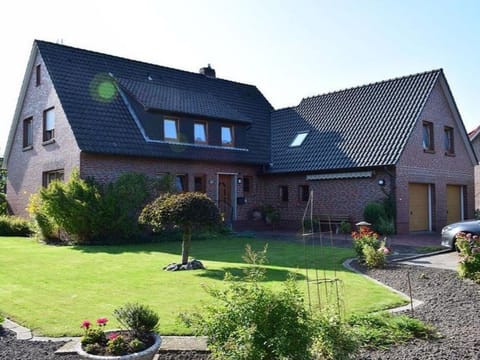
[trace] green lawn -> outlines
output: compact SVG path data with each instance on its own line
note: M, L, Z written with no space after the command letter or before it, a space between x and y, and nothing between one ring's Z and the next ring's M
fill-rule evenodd
M108 327L118 327L112 316L113 310L127 302L140 302L149 305L160 314L162 334L188 334L190 330L178 321L178 313L186 311L193 311L195 304L214 301L202 290L202 284L213 286L222 286L222 280L226 270L239 275L244 265L242 257L247 242L256 250L262 249L266 242L260 239L227 237L222 239L193 241L191 255L203 261L208 270L180 272L165 272L161 268L168 263L180 261L181 242L170 242L123 246L100 246L82 247L41 245L32 239L13 237L0 237L0 313L43 335L56 336L81 334L80 323L86 319L93 321L104 316L112 319ZM405 303L399 296L356 274L346 271L341 265L342 261L354 255L351 249L325 248L306 248L299 244L270 241L267 255L269 260L266 285L278 288L289 273L296 272L301 289L306 289L305 272L305 253L308 253L309 278L331 278L335 275L342 280L338 288L344 298L347 312L363 312L383 309ZM312 284L310 290L312 301L316 300L318 291L324 303L325 286ZM314 263L319 271L313 270Z

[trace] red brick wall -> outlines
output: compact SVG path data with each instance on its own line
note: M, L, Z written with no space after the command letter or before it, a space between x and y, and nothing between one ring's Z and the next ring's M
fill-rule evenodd
M47 171L65 169L66 179L73 168L79 166L79 150L70 127L56 93L52 85L50 77L40 56L37 54L32 70L15 133L7 166L8 171L7 186L7 199L10 207L14 214L27 217L26 209L30 195L37 192L42 185L42 174ZM55 142L48 144L43 144L43 111L53 106L55 107ZM27 150L23 150L23 120L29 117L33 117L33 147ZM41 64L41 85L37 87L36 82L35 66Z
M450 110L441 85L437 83L430 96L397 166L396 190L397 212L397 231L404 233L409 231L409 210L408 183L420 183L431 184L433 192L432 215L432 230L439 232L447 222L446 185L459 185L464 186L465 218L473 217L474 203L474 167L467 153L467 149L460 136L463 129L458 127ZM422 143L422 127L423 121L432 122L434 127L434 153L423 152ZM454 127L454 140L455 156L446 156L444 148L444 126Z
M298 229L301 227L301 220L305 210L307 203L300 200L299 185L309 185L310 190L314 191L314 214L343 215L349 215L353 224L363 220L363 209L368 202L384 199L386 196L378 184L378 179L383 179L386 183L383 190L388 192L390 188L391 184L389 176L383 170L375 170L372 177L367 178L324 180L318 180L306 181L306 175L283 175L267 176L263 177L263 186L261 190L265 194L264 203L272 205L280 209L281 215L282 223L288 222L291 228ZM279 195L279 187L283 185L288 185L289 191L289 201L286 203L281 201Z
M140 172L152 177L167 173L172 175L181 174L188 174L188 190L193 192L194 186L194 179L195 175L205 175L206 179L206 190L208 195L215 201L217 200L217 179L218 174L232 174L232 183L235 187L236 197L246 197L246 204L236 206L237 218L242 219L246 219L251 209L258 201L255 194L259 181L257 177L258 168L246 165L229 164L223 163L185 161L134 157L127 157L95 154L81 153L81 176L86 177L93 176L97 181L104 182L110 182L114 180L123 173L130 172ZM252 177L253 183L251 184L252 190L249 194L243 194L243 184L238 184L238 178L242 178L246 176ZM234 204L237 199L233 199Z

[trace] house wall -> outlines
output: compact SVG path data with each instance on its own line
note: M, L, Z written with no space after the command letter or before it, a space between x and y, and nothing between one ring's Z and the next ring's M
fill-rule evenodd
M7 201L13 214L26 217L28 214L26 210L30 195L37 192L42 185L43 173L48 171L64 169L66 178L73 168L79 166L79 156L80 152L68 122L41 56L37 54L30 73L27 68L28 84L17 124L7 165L8 174L7 181ZM54 142L43 143L43 111L55 106L55 135ZM33 116L33 146L25 149L23 147L23 120ZM41 64L41 84L36 87L36 75L35 66Z
M480 209L480 165L476 165L474 170L475 174L475 209ZM477 159L480 159L480 136L477 135L471 143L473 147L477 157Z
M205 176L206 182L206 192L209 197L216 201L217 199L217 186L218 174L233 174L234 190L236 197L244 197L247 203L236 206L237 215L237 219L244 219L248 218L250 211L258 201L257 197L259 182L257 175L260 169L252 166L212 162L186 161L137 157L127 157L97 154L81 153L81 159L80 170L81 177L93 177L98 181L104 183L113 181L118 178L121 174L128 172L136 172L145 174L151 177L159 177L167 173L171 175L186 174L188 181L188 191L194 191L194 177L200 175ZM248 176L251 180L251 189L249 193L244 193L243 184L238 184L238 178L242 179ZM236 203L236 198L232 200Z
M397 165L396 172L397 232L406 234L409 230L409 208L408 187L409 183L417 183L430 184L432 189L432 230L438 232L446 225L447 214L446 185L458 185L464 187L464 206L465 218L473 217L474 203L474 164L472 164L465 145L460 136L464 130L458 127L450 110L440 82L437 82L429 97L400 159ZM432 122L434 127L434 153L426 152L422 148L423 121ZM454 140L455 156L445 155L444 140L444 126L454 127Z
M339 215L348 215L353 225L363 219L363 211L366 204L371 201L383 200L391 190L391 183L390 176L383 170L375 170L372 177L366 178L319 180L306 180L306 174L291 175L287 174L264 176L259 189L264 195L263 203L272 205L280 210L282 226L297 230L301 228L302 219L307 203L300 200L300 185L308 185L313 194L314 203L313 214L323 214L332 216ZM280 198L280 186L287 185L289 190L289 202L283 202ZM381 187L377 184L380 179L385 180L385 186Z

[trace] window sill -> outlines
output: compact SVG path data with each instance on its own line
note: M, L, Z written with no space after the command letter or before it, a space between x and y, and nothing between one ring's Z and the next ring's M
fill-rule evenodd
M23 147L22 150L23 151L28 151L33 149L33 145L28 145L30 146Z
M43 147L44 146L55 143L55 139L52 139L44 141L42 143Z
M455 153L445 152L445 156L451 157L455 157L457 155Z
M435 154L435 150L429 149L424 149L423 151L424 153Z

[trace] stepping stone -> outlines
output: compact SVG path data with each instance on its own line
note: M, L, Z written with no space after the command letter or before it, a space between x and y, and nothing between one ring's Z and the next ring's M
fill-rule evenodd
M80 340L81 339L75 339L70 341L69 341L66 343L55 352L55 354L65 355L72 354L76 354L76 347Z
M159 351L186 351L190 350L199 351L208 351L207 344L207 337L185 336L162 336L162 343Z

